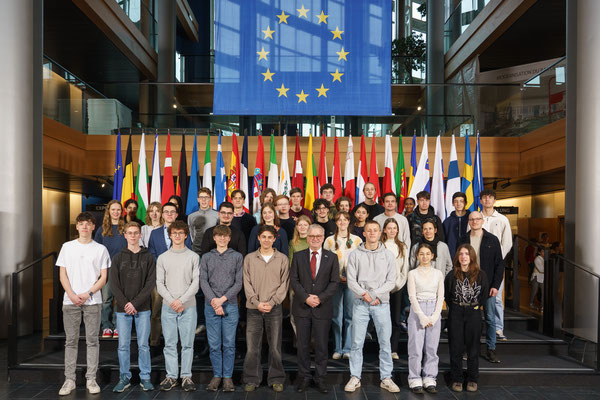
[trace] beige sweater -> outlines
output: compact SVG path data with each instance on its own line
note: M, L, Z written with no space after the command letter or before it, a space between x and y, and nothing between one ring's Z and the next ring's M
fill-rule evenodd
M289 284L289 264L288 257L275 249L271 258L266 263L261 255L259 249L247 255L244 260L243 267L243 276L244 288L247 299L246 307L250 309L257 309L260 302L268 302L272 307L282 303L286 296Z

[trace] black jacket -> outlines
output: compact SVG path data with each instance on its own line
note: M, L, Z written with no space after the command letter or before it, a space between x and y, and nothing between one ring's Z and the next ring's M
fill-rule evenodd
M490 288L498 289L502 282L504 274L504 262L502 256L502 252L499 240L496 236L488 232L484 229L479 252L480 264L480 269L485 272L488 278L488 283ZM460 238L458 245L465 243L470 244L470 233L468 233Z
M138 253L134 253L125 248L113 257L109 275L111 289L116 301L116 312L124 312L124 306L130 301L138 312L151 310L151 295L152 291L156 285L156 262L154 257L147 248L142 248Z
M244 256L247 254L247 249L246 240L244 235L242 231L232 225L230 226L231 232L231 239L228 245L228 247L240 253ZM202 241L201 247L199 255L202 257L202 255L216 248L216 243L213 237L213 231L215 227L211 227L205 231Z
M454 270L451 270L446 276L444 284L445 290L445 299L447 307L451 310L454 305L462 302L474 304L482 306L489 297L489 289L488 278L484 271L480 270L478 277L474 284L475 285L464 285L464 283L459 284L457 290L457 285L458 281L454 275Z
M251 214L245 212L242 216L234 217L231 223L231 226L236 228L242 231L244 235L246 242L248 242L252 228L257 225L256 220Z
M290 284L295 293L295 299L292 306L292 312L295 317L314 317L320 319L331 319L333 316L333 303L332 298L337 289L339 282L339 265L337 255L327 250L322 249L321 262L315 280L313 280L310 265L310 249L307 249L294 253L290 273ZM312 309L305 301L311 294L317 295L320 300L320 305Z
M443 228L446 240L452 259L454 259L455 251L457 247L459 239L467 233L468 221L468 217L471 212L467 210L465 215L461 217L456 215L455 211L452 212L451 215L446 218L443 223Z
M442 222L440 218L435 214L434 209L431 205L428 210L427 214L420 214L418 207L407 217L410 227L411 243L415 243L420 242L422 235L422 226L425 221L429 219L434 220L436 224L437 230L437 235L441 241L446 243L446 239Z

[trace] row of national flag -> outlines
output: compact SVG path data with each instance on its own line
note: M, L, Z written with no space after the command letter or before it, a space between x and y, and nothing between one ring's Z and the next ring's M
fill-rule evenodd
M207 137L201 180L196 135L193 144L191 170L188 179L185 140L183 135L177 179L173 176L170 132L167 137L162 184L158 140L159 135L155 134L151 181L149 181L145 147L145 133L141 135L138 162L137 182L133 177L132 136L129 137L124 166L121 151L121 137L119 132L116 146L113 197L123 204L131 198L136 199L138 204L137 217L144 221L149 203L157 201L164 204L174 195L180 196L186 215L198 210L197 194L200 187L209 187L213 193L212 205L216 210L223 201L230 200L233 190L242 190L246 195L244 207L249 213L251 202L254 212L260 208L260 195L265 188L271 188L278 194L289 195L291 188L298 187L304 191L304 206L311 210L314 201L319 195L321 186L331 182L335 189L334 201L342 195L350 198L352 205L365 201L363 189L367 182L374 183L376 190L376 201L380 200L382 194L392 192L398 196L399 212L403 212L404 200L408 197L416 198L417 193L424 190L431 193L431 206L443 221L453 210L452 195L460 190L467 195L466 208L470 210L480 209L479 194L483 187L479 133L476 139L475 162L471 158L469 138L465 136L465 155L462 178L459 171L455 139L452 135L448 175L444 186L443 160L440 136L437 137L432 179L431 180L427 136L425 135L422 149L418 164L416 152L416 135L413 134L409 172L405 168L403 147L400 139L395 168L390 136L386 134L383 179L381 187L377 165L377 157L374 137L371 144L370 169L367 168L366 139L361 135L360 155L356 177L352 136L348 136L348 143L342 179L338 137L334 137L334 161L330 182L327 169L325 136L321 138L319 169L316 169L313 151L313 137L309 135L306 172L303 168L298 135L296 137L293 173L289 173L287 154L287 136L283 135L281 162L278 163L274 137L271 133L267 171L265 167L265 158L262 136L258 136L258 144L252 182L249 181L248 158L248 136L244 135L241 158L236 133L232 137L232 149L228 171L224 164L220 132L218 138L215 180L213 187L210 136Z

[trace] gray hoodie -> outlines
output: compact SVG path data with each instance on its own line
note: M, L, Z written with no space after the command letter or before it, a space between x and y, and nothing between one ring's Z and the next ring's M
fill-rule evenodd
M347 272L347 281L348 287L359 299L363 293L368 292L372 299L378 298L381 303L389 303L389 296L391 291L395 288L396 278L396 265L393 253L380 243L376 250L369 250L365 248L365 244L363 242L359 247L348 255Z

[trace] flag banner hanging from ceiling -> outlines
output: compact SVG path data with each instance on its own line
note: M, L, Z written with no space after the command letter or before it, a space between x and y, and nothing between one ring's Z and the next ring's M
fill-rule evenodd
M282 115L391 115L391 42L392 0L322 0L317 2L305 0L221 0L215 3L215 78L213 108L213 114L246 115L258 114Z

